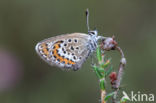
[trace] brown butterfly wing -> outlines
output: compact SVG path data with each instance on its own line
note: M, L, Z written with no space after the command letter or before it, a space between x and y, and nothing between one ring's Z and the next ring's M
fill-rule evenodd
M74 70L78 70L82 65L88 56L89 56L90 52L89 47L88 49L89 41L89 36L88 34L80 33L71 33L73 34L68 34L52 37L44 40L40 42L36 45L36 50L39 56L45 61L49 64L51 65L55 65L62 68L72 68Z

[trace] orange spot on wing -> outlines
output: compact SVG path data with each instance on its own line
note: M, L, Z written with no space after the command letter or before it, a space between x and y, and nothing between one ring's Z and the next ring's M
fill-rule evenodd
M58 55L56 49L52 52L55 53L53 55L57 56Z
M48 56L49 54L49 50L48 52L47 47L45 43L41 45L43 49L42 50L44 54Z
M53 56L56 56L57 59L60 59L60 62L63 62L64 60L65 64L69 64L67 63L71 64L75 64L76 63L72 61L62 57L58 55L57 50L58 49L60 48L59 45L61 42L58 42L54 45L55 49L53 51Z
M56 49L59 49L59 47L57 43L55 46Z
M59 58L61 63L62 61L63 63L64 58L60 56Z
M70 64L74 64L76 63L70 60L69 63Z
M65 64L69 63L68 62L68 61L65 57L64 60Z
M77 64L74 62L72 62L72 64Z
M49 50L48 52L46 48L43 49L44 54L49 55Z

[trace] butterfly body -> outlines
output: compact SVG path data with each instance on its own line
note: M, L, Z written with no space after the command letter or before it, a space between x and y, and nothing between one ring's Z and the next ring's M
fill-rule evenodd
M51 65L55 65L62 68L67 68L75 70L78 70L82 65L89 55L95 50L97 46L97 42L99 38L97 35L91 35L83 33L73 33L69 34L66 34L53 37L46 39L40 42L36 45L36 51L41 58L49 64Z

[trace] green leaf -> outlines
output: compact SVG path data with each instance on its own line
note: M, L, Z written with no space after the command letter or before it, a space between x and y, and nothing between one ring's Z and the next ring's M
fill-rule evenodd
M113 96L115 92L112 92L107 95L106 96L104 99L106 101L111 97Z
M96 54L97 54L98 61L102 61L101 50L99 46L98 46L96 50Z
M100 79L104 77L104 74L103 76L101 72L100 72L98 67L94 65L93 68L95 72L98 77L99 79L100 77Z
M110 63L110 59L108 60L104 63L103 62L100 66L103 68L107 68L108 67Z
M102 68L98 68L98 71L102 73L105 73L105 70Z
M105 77L109 75L112 71L113 70L113 66L111 66L105 73Z
M105 90L105 84L104 80L101 79L100 82L100 86L101 90Z

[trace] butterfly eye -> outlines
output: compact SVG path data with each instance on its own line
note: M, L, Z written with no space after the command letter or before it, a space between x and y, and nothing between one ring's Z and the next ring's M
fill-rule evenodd
M89 32L94 35L95 35L95 32Z
M97 35L97 31L95 30L93 31L89 31L88 34L91 35Z
M95 32L91 31L89 31L89 35L92 35L90 36L95 35Z

